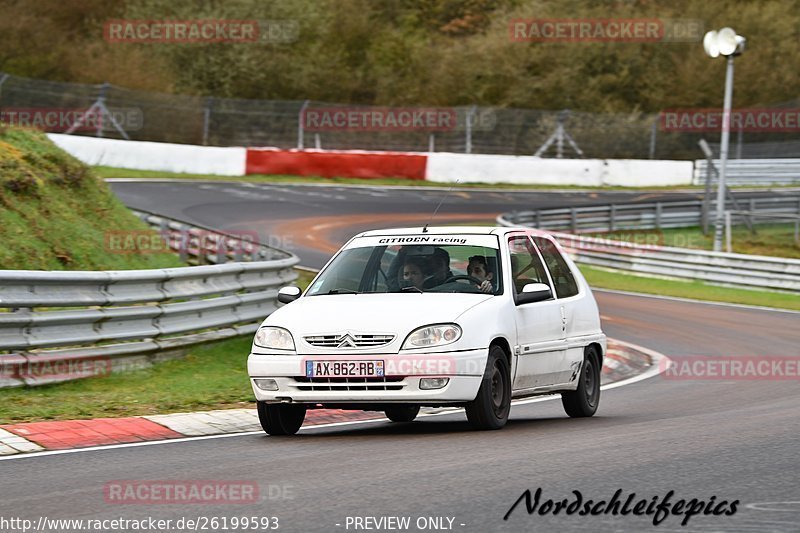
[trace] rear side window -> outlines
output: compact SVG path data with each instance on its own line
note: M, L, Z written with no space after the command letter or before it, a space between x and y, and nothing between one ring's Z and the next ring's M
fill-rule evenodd
M558 298L564 298L577 295L579 291L577 283L573 274L565 260L560 253L553 242L548 239L540 237L533 237L533 239L539 249L549 271L555 287L556 294Z

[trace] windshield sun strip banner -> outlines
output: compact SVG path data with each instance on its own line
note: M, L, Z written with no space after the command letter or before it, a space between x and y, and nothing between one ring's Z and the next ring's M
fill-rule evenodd
M424 235L405 234L407 235L392 235L361 237L353 240L347 245L347 249L366 247L403 245L401 246L413 245L444 246L475 246L498 249L499 247L497 235L456 234Z

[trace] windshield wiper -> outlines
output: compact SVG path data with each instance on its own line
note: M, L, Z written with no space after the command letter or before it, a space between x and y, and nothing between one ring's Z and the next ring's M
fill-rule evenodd
M416 291L420 293L424 293L424 291L420 289L415 286L412 285L410 286L403 287L399 290L402 292Z
M336 289L332 289L326 294L360 294L360 292L355 290L344 288L338 288Z

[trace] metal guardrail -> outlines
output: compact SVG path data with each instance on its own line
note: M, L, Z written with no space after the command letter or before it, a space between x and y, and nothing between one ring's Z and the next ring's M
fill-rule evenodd
M611 204L580 207L533 210L514 212L502 216L513 224L534 227L544 230L565 230L575 234L591 232L611 232L620 230L663 229L698 226L702 224L702 200L690 200L624 204ZM749 211L767 215L800 215L800 196L787 195L767 198L738 198L739 203ZM715 212L716 201L712 199L710 212Z
M646 244L641 244L577 235L581 232L647 229L699 225L701 202L661 202L654 204L633 204L614 206L597 206L566 209L550 209L501 215L496 220L502 226L521 226L532 227L552 233L576 262L596 266L643 274L665 276L745 288L764 289L800 293L800 260L794 259L708 251ZM759 200L772 213L787 215L787 211L778 212L782 206L794 205L797 214L800 200L789 197L786 202ZM571 230L571 234L558 231L564 229Z
M293 256L289 252L257 242L255 234L247 233L237 235L195 224L191 224L140 210L132 210L133 213L159 233L165 241L165 245L178 254L182 260L199 264L218 264L230 261L268 261Z
M780 158L782 159L728 159L726 166L726 182L728 186L739 185L764 185L775 184L779 185L800 184L800 159ZM708 162L703 159L695 162L693 182L697 185L705 183ZM720 165L720 160L714 160L713 163L718 169ZM716 176L711 180L716 183Z
M166 357L186 346L254 332L260 322L277 307L277 289L298 277L293 268L299 261L293 254L255 243L249 257L279 256L269 260L149 270L90 272L26 271L22 270L0 271L0 307L9 310L0 313L0 351L14 351L0 357L0 386L35 385L69 380L129 368L139 368ZM201 257L215 261L227 256L221 252L200 247L192 250Z

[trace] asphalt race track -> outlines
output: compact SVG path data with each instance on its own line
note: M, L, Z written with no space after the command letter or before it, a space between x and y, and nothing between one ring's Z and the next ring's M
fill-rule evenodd
M431 416L409 424L358 422L350 425L304 429L295 438L278 438L257 434L14 458L0 461L5 498L0 501L0 516L67 518L179 518L251 516L278 516L281 531L356 531L352 517L411 517L409 531L451 530L468 532L556 530L597 531L800 531L800 388L797 381L689 381L658 376L604 392L598 416L583 420L568 420L558 401L540 401L514 406L508 426L500 432L470 432L462 412ZM424 224L442 197L441 190L195 183L115 182L112 189L132 207L228 230L256 230L299 255L304 266L319 267L347 237L364 228ZM597 291L606 334L675 357L690 355L800 357L800 314L636 296ZM668 516L655 528L652 516L528 514L523 503L503 519L524 490L542 488L542 500L583 499L608 500L621 488L623 500L632 493L648 501L674 490L673 500L738 501L734 516L696 515L681 527L682 516ZM123 505L106 503L103 486L112 480L176 480L257 480L264 498L260 503L245 505ZM544 205L556 206L687 197L684 193L489 192L457 191L446 198L434 222L488 222L501 212ZM417 528L418 518L445 517L440 527Z

